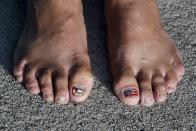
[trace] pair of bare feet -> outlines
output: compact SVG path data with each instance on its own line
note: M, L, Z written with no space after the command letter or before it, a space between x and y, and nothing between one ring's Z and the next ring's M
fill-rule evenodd
M28 11L25 26L16 49L14 59L14 75L19 82L22 82L28 91L33 94L37 94L41 93L45 101L55 102L59 104L65 104L69 101L81 102L85 100L89 95L93 85L93 76L91 70L87 47L87 38L83 15L82 4L82 0L29 0ZM172 93L176 90L177 83L181 80L184 73L183 63L174 42L162 27L158 8L155 0L105 0L105 10L107 19L108 33L108 45L111 68L114 80L113 87L115 93L122 102L129 105L135 105L139 103L144 106L148 106L152 105L156 102L162 102L166 100L167 94Z

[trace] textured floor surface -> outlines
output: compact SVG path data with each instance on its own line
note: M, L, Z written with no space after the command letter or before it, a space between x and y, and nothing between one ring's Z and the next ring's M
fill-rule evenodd
M26 2L19 0L1 0L0 5L0 130L29 130L62 130L66 131L71 130L75 131L80 130L90 131L97 130L103 131L112 130L135 130L156 131L160 130L163 131L167 130L192 131L196 130L196 46L196 0L158 0L166 30L171 34L173 39L177 42L177 46L183 55L186 68L186 73L183 81L179 84L177 92L169 97L166 103L152 106L154 107L144 107L138 106L132 107L121 104L117 98L113 94L111 86L111 76L108 68L106 42L106 27L103 12L103 0L84 0L84 10L88 33L88 40L93 70L95 77L95 82L93 90L87 101L79 105L71 104L60 106L53 104L48 104L43 102L40 96L33 96L27 93L25 89L18 83L14 80L11 74L13 53L19 36L23 27L25 12Z

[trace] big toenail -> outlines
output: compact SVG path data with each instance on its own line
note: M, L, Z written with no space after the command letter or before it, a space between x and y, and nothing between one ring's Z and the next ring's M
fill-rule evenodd
M57 97L56 99L56 103L59 104L64 104L65 102L65 98L63 97Z
M73 87L72 90L72 94L78 97L80 97L84 95L85 91L86 90L78 87Z
M124 96L127 97L138 96L138 91L135 89L127 89L123 91Z

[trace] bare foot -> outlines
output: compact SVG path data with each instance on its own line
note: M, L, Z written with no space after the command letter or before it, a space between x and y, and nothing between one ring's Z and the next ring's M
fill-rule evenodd
M163 28L161 23L159 11L155 0L106 0L105 8L106 12L108 27L108 42L110 58L111 67L114 79L114 90L119 99L126 104L130 105L134 105L140 103L145 106L150 106L157 102L164 102L167 97L167 93L173 93L176 89L177 83L182 79L184 72L184 68L182 60L180 54L173 41Z
M87 46L86 31L82 11L82 4L80 0L38 0L29 0L28 12L24 30L20 38L17 48L15 52L14 61L14 75L19 82L23 82L26 88L30 93L35 94L41 93L45 101L54 101L60 104L64 104L71 100L76 102L80 102L85 100L89 94L91 90L93 82L93 79L90 66L90 62L87 50Z

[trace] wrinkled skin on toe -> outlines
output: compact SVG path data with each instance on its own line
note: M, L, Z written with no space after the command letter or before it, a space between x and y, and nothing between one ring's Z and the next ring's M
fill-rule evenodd
M135 105L139 103L145 106L150 106L157 102L163 102L166 100L168 93L173 93L176 89L177 83L181 80L184 73L184 69L182 59L178 50L176 47L174 42L163 28L161 22L158 8L155 0L148 1L146 0L113 0L109 1L105 1L105 8L107 20L108 32L108 45L110 57L110 63L113 75L114 81L114 90L118 98L124 103L130 105Z
M77 102L84 101L88 96L91 90L93 81L92 76L87 48L86 31L82 11L82 5L81 1L73 1L69 0L61 1L56 1L53 0L49 1L29 1L28 12L23 33L22 33L15 52L14 59L14 75L19 82L23 82L26 89L32 94L36 94L41 93L45 101L55 102L59 104L66 104L70 100Z

